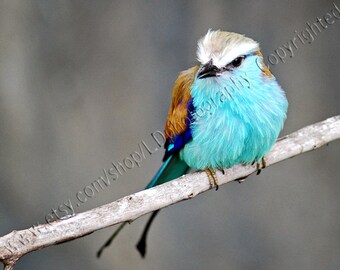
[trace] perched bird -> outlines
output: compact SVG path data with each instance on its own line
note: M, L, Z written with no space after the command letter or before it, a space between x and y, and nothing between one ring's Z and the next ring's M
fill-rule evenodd
M247 164L257 163L259 170L265 166L265 157L276 140L283 126L286 115L288 104L285 94L275 78L264 62L258 43L249 38L237 33L209 30L206 35L198 41L197 56L199 64L180 73L173 87L172 99L164 133L166 137L164 163L158 172L146 188L150 188L179 177L186 173L190 169L207 171L211 187L218 186L218 180L214 171L228 168L238 163ZM151 223L158 211L151 216L137 247L143 257L146 251L146 236ZM123 224L103 247L108 246L112 240L125 224Z

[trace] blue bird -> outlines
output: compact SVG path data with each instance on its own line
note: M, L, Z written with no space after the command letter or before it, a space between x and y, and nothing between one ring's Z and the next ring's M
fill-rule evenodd
M190 169L205 170L208 175L211 187L218 187L218 181L215 171L225 169L239 163L246 164L258 163L258 169L265 167L265 157L278 137L286 118L288 103L284 92L271 72L265 64L258 43L252 39L236 33L210 30L198 42L197 53L198 65L180 73L173 87L172 99L164 133L166 137L164 162L161 168L146 188L150 188L182 176ZM146 235L151 224L158 211L154 211L137 246L143 258L146 251ZM108 246L113 239L126 223L123 223L104 246Z

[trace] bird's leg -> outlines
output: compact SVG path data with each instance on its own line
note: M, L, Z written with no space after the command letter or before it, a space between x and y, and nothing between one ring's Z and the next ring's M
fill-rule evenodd
M218 180L217 176L215 171L211 169L211 173L213 177L215 186L216 187L215 190L217 191L219 187Z
M213 186L213 177L212 177L210 169L206 169L203 171L205 171L209 179L210 188L214 187Z
M217 176L215 171L212 169L210 168L208 168L204 170L206 172L209 179L210 187L211 188L215 185L217 191L219 187L218 182Z
M257 175L258 175L262 172L260 171L266 167L266 159L264 155L260 162L257 162Z

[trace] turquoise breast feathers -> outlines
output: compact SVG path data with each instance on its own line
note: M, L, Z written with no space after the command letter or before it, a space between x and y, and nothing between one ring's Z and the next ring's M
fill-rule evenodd
M242 66L233 72L229 72L229 76L205 78L204 80L196 78L191 88L191 93L195 110L193 120L191 124L192 140L186 144L180 152L180 156L191 168L198 169L213 168L213 169L230 167L238 163L250 163L261 160L275 142L283 126L288 106L288 102L284 93L274 76L266 76L261 69L261 58L254 54L246 57Z

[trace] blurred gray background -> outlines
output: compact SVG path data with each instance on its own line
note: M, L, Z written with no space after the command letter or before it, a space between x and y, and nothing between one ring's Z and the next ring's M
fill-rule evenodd
M196 64L196 42L210 28L242 33L260 42L265 57L293 38L295 29L300 32L306 28L306 21L314 22L317 16L322 17L334 7L330 1L94 1L7 1L0 3L0 196L0 236L14 229L23 229L43 221L47 213L69 199L75 204L75 194L102 175L102 168L109 169L112 161L121 161L138 148L141 139L152 145L151 132L163 129L170 101L172 85L180 71ZM140 218L127 227L98 261L95 256L96 251L115 228L109 228L80 239L29 254L20 260L15 269L250 269L340 269L340 199L339 158L340 144L339 140L321 149L286 161L266 169L258 176L251 176L244 184L232 183L221 187L218 192L210 191L192 200L169 207L161 212L150 232L147 258L142 260L134 247L148 217ZM340 113L339 69L340 19L318 34L313 43L302 46L295 52L295 57L271 68L286 92L290 103L288 118L282 134L287 134L307 125ZM131 169L110 186L76 208L76 212L81 212L101 205L142 189L160 166L163 151L159 151L144 160L140 168Z

